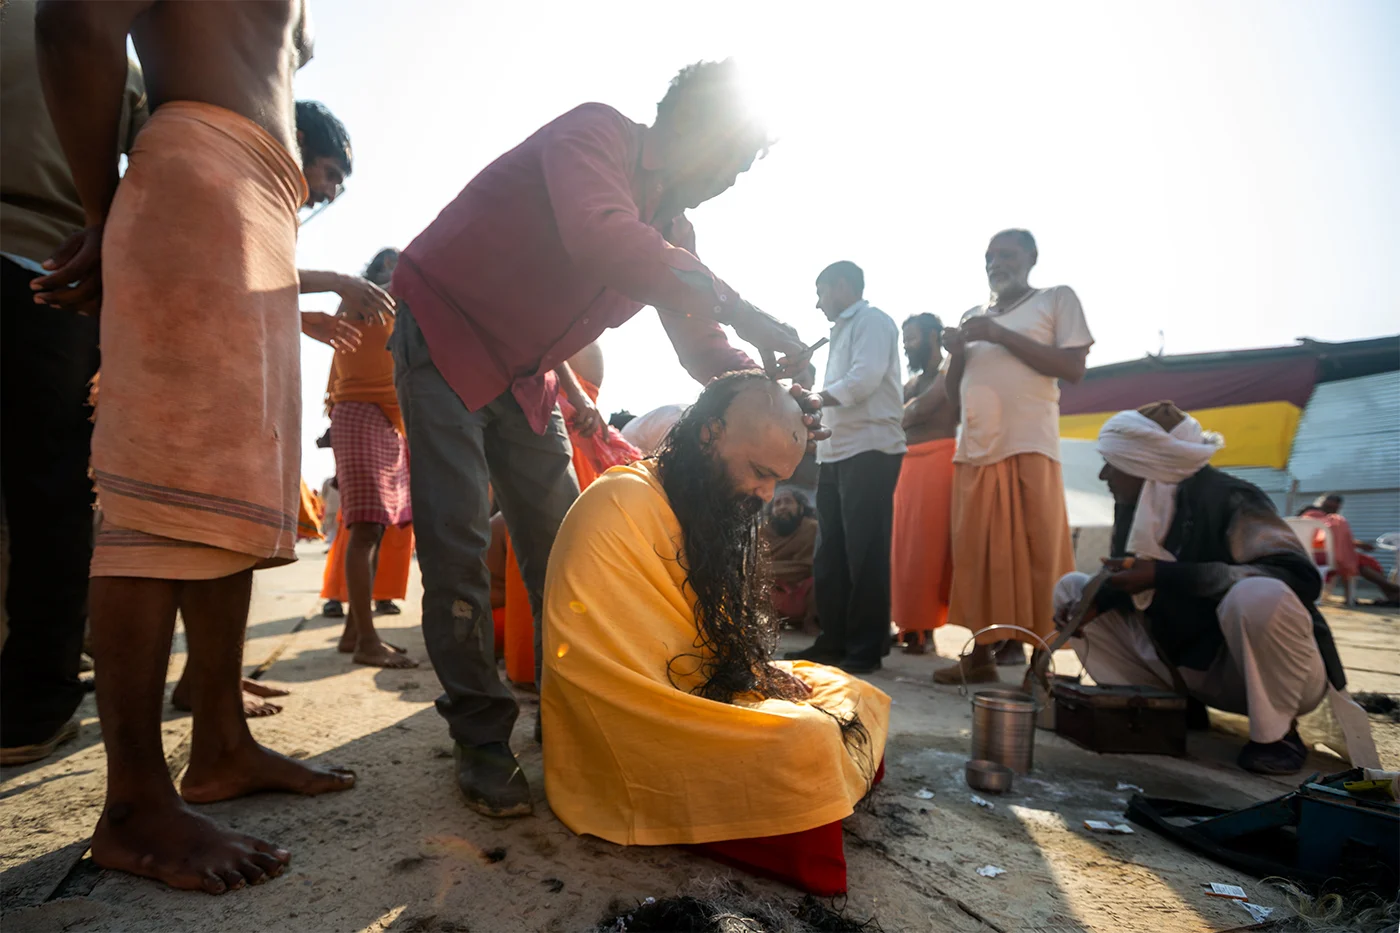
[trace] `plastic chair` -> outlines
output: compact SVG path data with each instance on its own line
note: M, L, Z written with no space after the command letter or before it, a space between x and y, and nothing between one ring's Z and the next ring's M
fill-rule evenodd
M1400 532L1390 532L1380 535L1376 540L1376 546L1386 550L1394 552L1400 549ZM1396 561L1392 568L1388 578L1391 583L1397 583L1397 579L1400 579L1400 561Z
M1324 562L1317 566L1324 582L1318 598L1319 603L1330 592L1331 584L1327 582L1328 575L1336 568L1335 547L1332 529L1327 523L1319 519L1302 517L1286 517L1285 520L1303 545L1306 552L1315 558L1320 552L1324 557ZM1355 577L1343 579L1345 606L1355 606ZM1319 549L1316 542L1319 534L1323 535L1323 547Z

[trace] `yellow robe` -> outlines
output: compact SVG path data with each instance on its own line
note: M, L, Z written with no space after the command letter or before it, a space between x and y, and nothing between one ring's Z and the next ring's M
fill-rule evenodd
M801 676L814 690L805 703L746 697L727 705L688 692L700 682L693 659L679 659L672 684L667 667L675 657L697 651L692 593L682 589L684 573L676 558L681 531L650 460L609 470L579 497L561 526L552 551L544 599L545 654L542 699L546 792L554 813L571 829L622 844L687 844L795 833L845 818L865 793L884 752L891 699L883 692L836 669L802 662L778 664ZM856 711L870 736L869 746L848 751L836 721L814 705L840 715Z

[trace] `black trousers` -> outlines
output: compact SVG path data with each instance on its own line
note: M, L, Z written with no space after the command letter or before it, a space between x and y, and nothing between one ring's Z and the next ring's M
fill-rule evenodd
M889 650L891 563L890 557L894 493L904 456L870 451L837 462L821 464L817 494L820 539L814 562L815 600L822 631L814 647L817 651L862 664L878 662Z
M99 364L97 319L34 304L28 284L36 275L9 260L0 258L0 490L3 494L10 549L5 605L8 615L8 636L0 653L0 743L5 747L33 744L49 738L75 711L83 695L78 673L87 614L88 576L93 546L93 489L88 473L92 426L87 405L88 385Z

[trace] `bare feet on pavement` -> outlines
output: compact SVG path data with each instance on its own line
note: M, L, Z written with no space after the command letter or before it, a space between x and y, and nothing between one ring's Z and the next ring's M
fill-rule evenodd
M182 801L173 797L161 803L144 805L120 804L110 805L104 810L91 842L92 859L102 868L122 871L160 881L175 888L217 894L270 880L279 875L290 861L290 853L263 840L227 829L188 808Z
M231 751L216 759L204 760L193 757L180 785L180 794L188 803L210 803L268 791L282 791L310 796L346 790L355 785L354 771L336 767L324 768L291 759L251 742L245 746Z
M362 639L353 655L354 662L371 666L395 669L417 668L420 663L404 655L401 649L379 640L366 644Z
M274 715L282 711L283 707L278 704L265 702L265 698L287 696L291 691L274 687L246 678L241 678L241 685L244 717L249 718L259 718ZM171 705L176 709L187 712L192 711L187 682L182 675L171 695Z
M338 652L343 653L356 653L357 639L355 634L347 621L347 626L343 631L338 646ZM406 654L405 648L380 640L380 644L393 652L400 654Z

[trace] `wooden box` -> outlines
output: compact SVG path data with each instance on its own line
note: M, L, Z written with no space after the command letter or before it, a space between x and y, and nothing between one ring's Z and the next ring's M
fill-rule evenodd
M1055 710L1055 731L1088 749L1102 753L1159 754L1181 756L1186 754L1186 721L1187 699L1173 692L1154 688L1127 686L1090 686L1071 683L1056 683L1053 687Z

